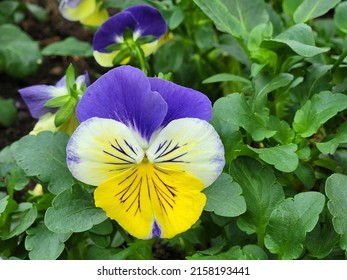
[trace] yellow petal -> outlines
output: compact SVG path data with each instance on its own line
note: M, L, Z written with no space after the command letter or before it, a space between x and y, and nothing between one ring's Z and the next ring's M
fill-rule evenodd
M104 67L113 67L113 60L119 52L120 51L116 51L109 53L102 53L94 50L93 55L98 64ZM130 61L130 57L126 58L120 63L123 64L128 64Z
M136 164L142 161L144 154L143 150L136 141L136 136L124 124L111 119L92 118L81 123L72 136L67 146L67 162L70 170L74 177L83 182L95 186L111 178L125 170L130 169Z
M196 178L184 172L166 170L158 167L149 162L145 161L99 185L94 192L95 203L97 207L101 207L111 219L115 220L126 230L132 235L141 239L148 239L157 236L164 238L170 238L189 229L199 218L206 202L206 197L201 191L203 188L203 182Z
M194 118L183 118L172 121L156 135L154 136L146 153L149 160L162 168L186 172L198 178L203 181L206 187L213 183L221 173L225 164L224 153L224 148L218 134L210 124L202 120Z
M92 14L95 11L96 7L96 0L84 0L75 8L71 8L66 5L64 5L62 9L61 7L60 10L64 17L69 20L74 21L80 20L85 18Z
M99 26L105 21L109 18L109 14L108 14L107 10L101 10L100 7L102 3L100 1L100 3L93 13L88 16L87 17L80 20L82 24L90 26Z
M29 134L32 135L37 135L39 132L44 131L50 131L54 132L58 130L57 129L54 123L54 121L55 115L51 113L46 113L40 117L38 121L35 125L33 129Z

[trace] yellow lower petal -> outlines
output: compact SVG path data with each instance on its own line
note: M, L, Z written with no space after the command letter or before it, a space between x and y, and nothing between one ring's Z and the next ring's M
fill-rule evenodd
M116 51L109 53L102 53L94 50L93 55L98 64L104 67L113 67L113 60L119 52L120 51ZM128 64L130 61L130 57L128 57L121 62L121 64Z
M189 229L199 218L206 202L206 197L201 191L204 187L203 182L195 177L184 172L174 171L163 169L156 166L149 162L143 162L130 169L99 185L96 189L94 195L96 206L102 208L110 218L115 220L132 235L141 239L148 239L157 236L164 238L170 238Z
M66 5L65 5L63 10L61 10L62 13L64 17L70 20L75 21L83 19L87 17L93 13L95 11L96 7L96 0L84 0L75 8L71 8Z
M101 10L100 7L102 3L100 1L100 3L93 13L88 16L87 17L80 20L81 23L85 25L97 27L99 26L105 21L109 18L109 14L108 14L107 10Z

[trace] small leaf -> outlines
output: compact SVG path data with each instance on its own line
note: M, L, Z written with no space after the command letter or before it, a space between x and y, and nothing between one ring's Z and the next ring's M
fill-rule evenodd
M283 145L289 144L292 143L293 139L294 139L295 133L288 123L287 122L276 117L271 115L269 119L269 121L268 128L274 131L276 131L276 133L273 137L276 141Z
M29 134L16 142L11 146L11 150L17 163L26 173L29 177L36 177L43 183L48 185L48 190L55 194L57 194L66 189L70 188L75 182L75 181L67 167L66 160L66 146L69 138L66 134L58 132L54 134L50 132L44 131L35 136Z
M234 182L231 176L223 172L216 181L209 187L204 190L204 192L207 197L207 201L204 210L207 211L213 211L215 214L226 217L235 217L240 215L246 211L246 204L244 198L240 195L242 194L242 190L238 183Z
M296 10L293 17L295 22L296 23L300 23L307 22L308 20L316 18L325 14L331 9L335 7L342 0L328 0L330 1L322 0L304 0L302 4L300 4L298 8Z
M84 189L78 185L74 185L73 187L62 192L53 200L52 207L48 208L45 214L45 219L44 217L45 224L49 230L58 233L81 232L91 229L93 226L102 222L107 218L103 210L95 207L94 200L92 196Z
M282 6L283 10L287 15L292 16L294 16L293 15L295 11L304 0L283 0L282 2Z
M27 229L27 236L25 240L25 247L29 252L29 258L32 260L54 260L58 258L63 251L65 247L64 243L71 235L71 233L55 233L48 230L46 226L42 222L35 227Z
M48 18L47 19L47 15L45 9L37 5L29 3L25 3L26 8L27 8L36 19L42 22L46 22Z
M265 241L265 245L272 254L277 254L280 259L298 259L303 251L303 244L305 240L306 233L312 231L318 221L319 215L322 211L325 203L325 198L323 194L316 192L305 192L297 194L294 198L288 198L281 203L271 214L266 232Z
M45 107L54 108L60 107L64 105L70 99L70 95L62 95L64 96L59 96L51 99L44 104Z
M56 113L54 120L55 126L58 127L64 124L71 116L75 111L76 105L77 105L77 101L74 97L70 97L70 98Z
M246 231L249 235L256 232L260 239L264 237L265 232L271 213L284 199L284 193L282 187L277 181L272 171L263 166L257 161L255 159L243 157L239 157L231 163L229 172L236 182L238 182L242 188L247 207L247 211L238 220L238 225L242 231ZM264 240L258 240L258 242L262 242Z
M342 144L347 143L347 122L344 122L337 130L337 132L335 136L330 140L326 142L316 143L317 147L322 153L327 154L334 154L339 145Z
M17 109L15 105L15 103L13 99L4 99L0 98L0 125L4 125L4 126L8 127L15 123L17 119Z
M261 141L265 138L270 138L277 132L268 130L262 118L252 112L244 96L237 93L235 93L219 99L215 103L213 109L213 114L217 117L222 120L243 128L252 135L252 138L256 141Z
M267 48L276 50L284 46L288 47L296 53L304 57L312 57L318 54L326 52L331 48L324 48L316 47L315 44L314 34L311 27L305 24L301 23L292 26L285 30L285 31L278 35L273 39L268 40L264 40L261 46Z
M309 137L319 130L321 125L337 114L339 112L347 108L347 96L339 93L332 93L328 91L323 91L318 94L314 95L312 99L307 101L302 108L297 111L294 118L293 129L303 137Z
M42 54L46 56L54 55L65 56L93 57L93 51L92 47L90 43L81 41L74 37L69 37L61 41L54 43L51 44L47 46L42 50Z
M216 74L202 81L203 84L213 83L224 82L231 82L229 81L235 82L239 82L247 85L251 85L251 83L249 80L244 78L237 75L230 74L226 73L219 73L221 74Z
M347 10L347 2L342 2L335 8L334 17L334 22L337 28L342 31L342 32L347 33L347 16L346 18Z
M168 25L171 31L177 27L183 22L185 15L182 9L178 6L176 6L173 13L172 14L169 20Z
M297 150L297 144L287 144L287 145L271 147L269 148L262 148L258 149L250 147L250 149L258 154L261 159L267 163L275 166L275 168L283 172L293 172L297 168L299 161L297 154L295 153Z
M340 245L342 249L347 250L347 214L346 216L347 210L347 187L346 189L347 176L342 174L337 174L337 173L330 176L326 181L325 188L326 194L329 200L328 203L328 208L333 217L333 225L337 233L341 235Z

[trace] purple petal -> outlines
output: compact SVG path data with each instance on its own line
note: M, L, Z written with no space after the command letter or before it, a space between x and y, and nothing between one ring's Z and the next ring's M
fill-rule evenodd
M36 85L34 86L30 86L25 88L19 89L19 93L20 93L30 112L33 118L37 118L37 119L43 115L48 112L52 112L52 113L56 111L56 109L48 108L43 105L51 98L57 96L53 93L57 90L57 88L53 86L41 85Z
M66 87L66 75L65 75L54 85L57 87Z
M87 88L78 105L76 111L79 121L82 122L92 117L96 117L113 119L131 127L141 134L144 139L148 141L153 133L160 125L164 119L167 112L167 104L159 93L151 91L149 81L143 72L136 68L129 66L121 66L111 70L100 78Z
M163 122L161 126L164 127L173 120L183 118L196 118L208 121L212 118L212 105L210 101L207 96L195 90L174 84L174 83L162 79L156 78L149 78L151 86L151 90L154 91L159 92L164 99L168 105L168 111Z
M166 33L167 29L166 23L162 16L158 10L150 6L146 5L138 5L127 8L125 11L130 12L134 17L138 23L138 25L135 31L139 32L141 37L150 35L154 36L156 41L160 37Z
M75 8L83 1L81 0L63 0L62 2L71 8Z
M159 226L155 220L154 223L152 227L152 237L161 237L161 230Z
M93 49L100 52L109 53L105 48L106 47L117 42L117 37L123 38L123 33L126 28L130 28L134 31L137 25L137 22L133 16L130 12L123 11L111 17L102 24L96 32L93 39Z

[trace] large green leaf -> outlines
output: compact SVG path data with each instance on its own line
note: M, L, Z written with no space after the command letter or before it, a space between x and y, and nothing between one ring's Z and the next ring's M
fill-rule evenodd
M208 1L202 0L193 0L205 14L213 21L217 28L221 31L226 32L238 38L242 38L242 28L241 24L237 18L230 13L228 9L225 5L221 0L212 0Z
M292 26L287 29L283 32L272 39L268 40L264 40L261 46L267 48L275 50L280 51L279 49L285 46L289 47L293 51L298 54L304 57L312 57L318 54L320 54L328 51L330 49L326 47L325 48L321 47L316 47L315 44L314 34L311 27L305 24L301 23Z
M73 187L62 192L53 200L52 207L48 208L44 218L45 224L49 230L58 233L81 232L91 229L93 226L102 222L107 218L103 210L95 207L93 196L79 185L74 185Z
M325 187L326 194L329 200L328 203L328 208L333 217L333 225L337 233L341 235L340 246L345 250L347 250L347 176L342 174L336 174L338 173L332 175L327 179Z
M328 91L323 91L318 94L314 95L312 99L307 101L302 108L297 111L294 118L293 129L303 137L309 137L319 130L321 125L337 114L339 112L347 108L347 96L339 93L332 93Z
M318 221L319 215L323 209L325 201L325 197L323 194L316 192L305 192L297 194L294 198L288 198L281 203L271 214L266 232L265 241L265 245L272 254L277 254L279 259L295 259L299 258L303 251L303 244L305 240L307 232L312 231Z
M242 190L238 183L234 182L231 176L223 172L219 177L211 186L204 190L204 192L207 197L207 201L204 210L209 211L213 211L215 214L226 217L235 217L240 215L246 211L246 204L244 198L241 196Z
M29 252L29 258L32 260L53 260L58 258L63 251L65 247L64 242L70 237L72 233L55 233L48 230L46 226L42 222L35 227L27 229L27 236L25 240L25 247Z
M296 10L293 17L296 23L300 23L307 22L308 20L316 18L325 14L331 9L335 7L342 0L328 0L330 1L322 0L305 0L299 6Z
M335 9L334 16L334 22L337 28L342 31L342 32L347 33L347 16L346 18L347 10L347 2L343 1L345 2L340 3Z
M287 15L292 16L293 16L294 13L299 6L304 0L283 0L282 2L282 6L283 10Z
M90 43L81 41L74 37L69 37L63 40L49 45L42 50L42 54L47 56L49 55L70 56L89 57L93 56L93 51L92 47Z
M30 75L36 72L42 60L42 57L40 52L38 43L33 41L30 37L19 28L17 26L9 24L0 25L0 71L5 71L9 75L18 78L22 78Z
M58 132L54 134L50 132L44 131L35 136L31 135L26 136L16 142L11 146L11 150L18 165L25 171L28 176L37 177L43 184L48 184L48 188L52 193L57 194L71 187L75 181L67 167L66 160L66 146L69 138L66 134Z
M215 103L213 109L213 114L218 118L224 121L235 125L243 128L252 135L252 138L256 141L261 141L274 135L277 132L268 130L262 118L254 114L251 109L244 96L238 93L235 93L219 99Z
M275 168L283 172L292 172L298 167L299 159L296 153L297 149L297 144L287 144L287 145L271 147L269 148L261 148L259 149L250 147L250 149L258 154L260 158L269 164L274 165Z
M337 130L337 132L334 137L330 140L326 142L317 143L317 147L322 153L329 154L334 154L339 145L347 143L347 122L344 122Z
M238 220L238 224L241 229L249 234L257 232L258 237L258 242L261 243L272 211L284 200L284 193L281 185L277 182L273 172L269 169L263 166L257 161L255 159L243 157L239 157L230 164L230 173L234 180L239 183L242 188L247 207L247 211Z

